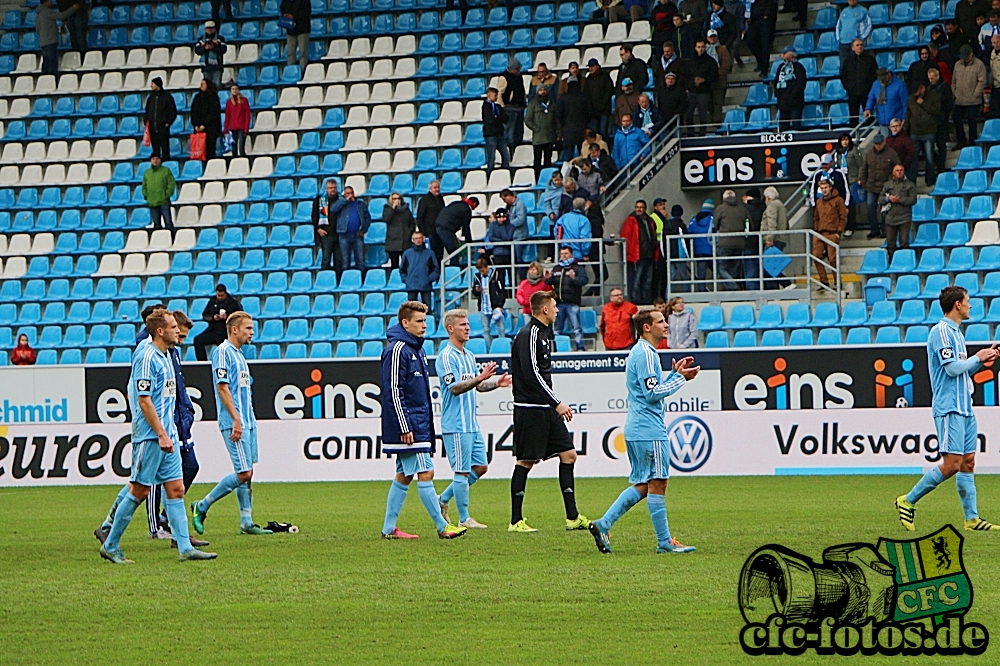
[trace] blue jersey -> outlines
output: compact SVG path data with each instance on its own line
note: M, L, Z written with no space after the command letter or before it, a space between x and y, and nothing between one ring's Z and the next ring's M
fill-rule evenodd
M177 443L177 432L174 417L176 402L176 379L171 359L152 344L148 343L139 345L133 354L131 375L129 380L128 397L132 415L132 439L133 443L159 439L156 432L145 418L139 406L139 397L144 396L150 397L159 420L166 433L171 440Z
M218 384L228 384L236 411L240 418L243 429L250 429L257 426L252 403L251 377L248 365L242 351L226 340L221 343L212 353L212 363L218 419L220 430L230 430L233 426L233 419L220 399Z
M467 347L460 351L449 342L439 354L435 364L440 383L442 399L441 426L441 433L467 433L480 432L476 414L476 390L472 389L457 396L453 395L450 389L454 384L474 378L478 373L474 354Z
M932 389L932 415L936 417L952 413L964 416L973 416L972 405L973 382L968 371L953 377L946 372L945 367L950 364L966 362L968 357L964 336L958 325L946 317L933 327L930 332L927 345L928 365Z
M640 339L632 348L626 361L626 382L629 403L625 429L625 438L630 441L651 440L663 441L668 438L664 421L665 399L683 387L686 381L681 374L671 371L664 379L658 353L646 340Z

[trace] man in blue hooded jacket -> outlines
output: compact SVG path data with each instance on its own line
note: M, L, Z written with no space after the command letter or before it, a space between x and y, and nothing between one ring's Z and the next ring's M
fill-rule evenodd
M572 201L573 209L559 217L555 224L556 239L562 241L562 246L570 248L576 261L589 261L590 242L577 242L581 239L588 239L592 237L591 223L585 212L587 201L582 197L575 197Z
M616 133L612 155L613 162L620 169L624 168L634 157L640 153L644 146L648 143L649 139L645 132L633 125L631 114L623 114L621 122L621 126Z
M905 83L886 68L880 68L877 72L877 78L869 92L863 115L867 118L875 114L881 133L886 136L890 135L889 124L893 118L906 118L908 102L908 90Z
M356 197L352 186L344 187L343 196L329 205L329 218L336 218L336 232L338 236L344 270L353 268L364 271L364 237L372 221L367 205Z
M444 540L463 536L467 528L451 525L443 516L433 482L434 468L432 456L435 446L435 433L427 361L422 347L427 325L428 306L416 301L406 301L399 307L398 322L387 330L389 345L383 351L381 357L382 410L381 421L383 452L396 455L396 474L388 493L385 519L381 534L384 539L416 539L417 535L405 533L395 525L404 504L409 486L415 474L421 500L435 524L438 536Z
M709 291L706 282L708 269L712 262L713 245L710 237L694 237L692 245L696 259L695 266L696 291L702 292ZM704 201L701 209L689 222L687 229L687 234L708 234L712 232L714 220L715 203L710 197Z

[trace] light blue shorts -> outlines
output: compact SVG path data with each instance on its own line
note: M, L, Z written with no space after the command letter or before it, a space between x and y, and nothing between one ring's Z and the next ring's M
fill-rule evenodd
M634 485L648 482L653 479L669 479L670 449L669 441L651 440L630 441L626 439L626 447L631 466L631 473L629 477L629 482Z
M445 449L452 470L456 473L470 473L472 467L481 466L486 466L488 462L485 442L480 432L465 432L463 433L447 433L442 435Z
M396 473L409 477L424 472L433 471L434 465L430 453L425 452L421 453L409 453L404 452L396 454Z
M166 453L159 447L158 440L153 439L133 444L132 465L130 481L147 487L176 480L183 479L182 461L178 445L175 444L173 453Z
M253 470L253 466L258 460L257 428L245 429L239 442L235 443L230 440L231 429L222 430L221 432L232 462L236 474Z
M963 416L952 412L943 416L934 418L939 444L939 453L960 454L976 453L978 430L975 416Z

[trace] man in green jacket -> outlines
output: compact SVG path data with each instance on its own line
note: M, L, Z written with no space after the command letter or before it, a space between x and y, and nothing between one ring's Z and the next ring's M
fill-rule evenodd
M535 96L528 105L525 118L525 124L532 132L532 142L534 154L534 167L536 181L543 168L551 166L551 158L560 130L554 102L550 97L548 86L539 84Z
M174 227L172 219L170 200L176 189L176 184L173 174L169 168L162 166L162 160L160 156L154 153L150 159L151 166L146 172L143 179L142 192L150 209L150 216L153 228L165 228L173 231Z

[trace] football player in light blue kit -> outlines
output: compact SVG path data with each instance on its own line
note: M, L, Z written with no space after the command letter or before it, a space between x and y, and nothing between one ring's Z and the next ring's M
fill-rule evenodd
M478 373L475 355L464 345L471 338L467 310L455 309L445 313L443 323L449 335L449 342L439 353L435 364L442 395L441 430L445 449L454 473L453 481L439 498L443 517L448 521L448 504L453 496L458 507L460 526L482 529L488 527L469 516L469 488L487 472L487 452L477 419L476 392L486 392L511 385L511 378L506 373L496 378L496 362L490 362Z
M252 495L251 484L254 463L258 460L257 428L252 402L251 378L248 365L242 351L242 346L251 342L254 333L252 317L244 311L229 314L226 323L228 337L212 352L212 367L219 427L233 463L234 473L223 478L204 499L191 505L193 527L200 534L204 534L204 521L211 506L235 490L239 509L242 534L259 535L272 534L270 530L261 528L252 521Z
M672 363L672 371L664 378L657 348L668 333L668 324L663 314L657 310L643 310L632 317L635 329L641 336L629 353L626 365L626 382L629 404L624 433L631 470L629 480L633 485L622 492L602 518L591 522L589 529L600 553L610 553L610 527L645 496L658 544L657 552L687 553L696 550L672 537L668 525L665 492L669 476L670 446L664 419L664 400L697 376L700 366L692 367L693 357L686 357Z
M200 551L190 544L187 518L184 508L184 489L181 456L175 443L178 439L174 416L176 401L176 378L169 350L179 343L179 329L175 318L166 309L158 309L148 316L145 323L151 335L149 343L139 345L133 354L131 374L128 387L128 398L132 414L132 469L130 479L130 490L121 501L115 513L110 531L100 550L101 557L117 564L132 564L120 550L120 540L140 503L146 499L153 485L162 484L166 492L165 510L176 534L180 561L214 559L217 554Z
M977 425L972 406L973 383L970 375L998 355L996 342L989 348L980 350L972 358L968 357L964 336L960 328L962 322L970 317L971 305L967 290L959 286L948 286L941 291L938 299L945 317L931 329L927 344L928 366L932 388L932 412L938 437L939 451L943 456L942 463L926 472L909 493L898 497L895 503L900 520L905 529L914 531L915 506L918 500L952 476L956 476L956 485L965 516L965 529L975 531L994 530L996 526L978 517L977 494L974 479L975 455L978 439Z

